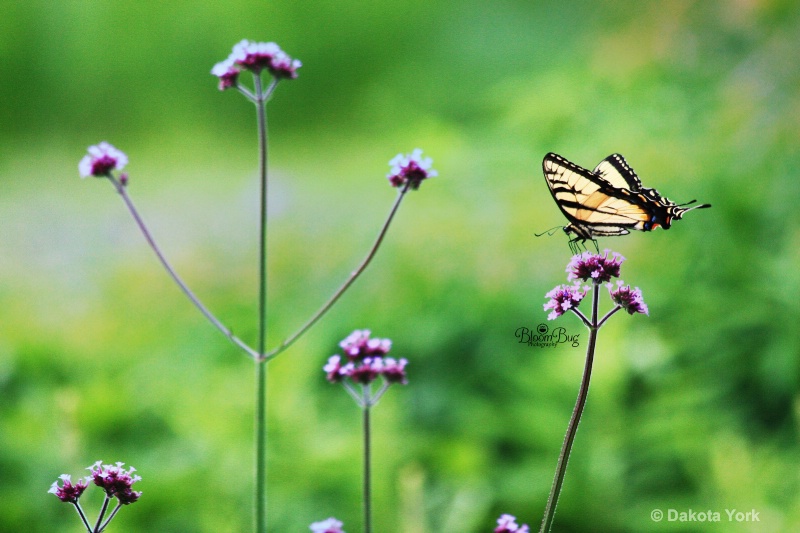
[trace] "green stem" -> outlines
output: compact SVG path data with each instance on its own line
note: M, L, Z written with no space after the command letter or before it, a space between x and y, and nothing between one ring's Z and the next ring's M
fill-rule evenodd
M168 274L197 309L210 321L212 325L225 335L228 339L255 359L259 354L231 332L231 330L223 325L187 286L168 261L156 242L127 192L125 185L109 174L108 178L122 198L149 246L153 251Z
M374 243L364 259L357 268L353 271L345 282L340 286L323 306L297 331L281 343L280 345L264 355L265 359L271 359L287 349L319 320L338 300L365 270L376 254L388 231L390 225L399 208L401 202L409 188L410 182L402 188L398 190L398 193L387 218L384 223Z
M371 454L370 431L370 405L368 404L363 407L364 454L363 491L364 533L371 533Z
M599 298L598 283L593 283L592 292L592 308L591 321L589 325L589 337L585 365L579 392L573 412L568 425L567 431L558 461L556 472L546 507L540 533L548 533L551 529L559 496L565 476L568 460L588 394L597 337L598 326L598 304Z
M79 504L77 502L73 502L73 504L87 530L88 533L92 533L93 529L91 525L90 525L86 516Z
M268 155L267 148L267 131L266 96L263 92L260 77L257 73L254 77L255 81L258 128L259 158L259 169L261 185L261 198L259 226L260 231L259 248L258 344L257 348L259 356L256 362L256 389L255 430L256 434L255 511L255 529L257 533L267 533L267 519L266 506L267 502L266 485L267 435L266 411L267 407L267 363L263 356L265 350L267 333L267 204L268 197L267 164ZM273 81L268 92L275 86Z
M256 445L255 516L256 532L261 533L266 533L266 452L267 448L266 421L267 363L263 361L256 361Z
M122 503L118 503L112 511L108 518L105 520L98 530L98 533L102 533L111 521L122 507L123 505Z
M95 525L92 531L95 533L99 532L100 525L107 510L111 497L106 494L103 504L100 511Z

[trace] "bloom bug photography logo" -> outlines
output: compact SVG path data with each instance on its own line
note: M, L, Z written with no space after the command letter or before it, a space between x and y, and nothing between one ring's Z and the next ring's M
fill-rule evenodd
M551 330L545 323L541 323L535 328L530 328L523 326L516 329L515 333L515 337L520 344L526 344L532 347L556 347L563 344L566 344L572 347L580 347L580 334L567 332L566 328L562 327L556 327Z

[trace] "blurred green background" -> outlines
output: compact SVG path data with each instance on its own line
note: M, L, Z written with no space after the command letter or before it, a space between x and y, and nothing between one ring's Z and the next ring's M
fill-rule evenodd
M74 512L45 491L61 472L78 476L96 460L127 462L140 470L142 501L120 513L109 531L210 532L251 530L254 365L206 323L163 273L108 182L78 179L77 165L87 146L105 139L129 154L130 192L168 257L209 307L247 341L256 337L257 188L254 108L234 91L219 93L209 71L241 38L276 42L304 63L298 80L280 84L270 107L270 346L289 334L330 295L366 253L395 196L384 180L392 156L422 147L441 175L407 197L379 254L364 276L319 325L269 366L269 512L272 532L305 532L311 522L337 515L350 533L360 530L360 414L344 391L325 382L321 367L351 330L365 327L394 340L393 355L409 358L410 385L391 389L374 412L375 532L489 532L502 512L538 528L582 370L585 347L534 348L517 342L513 332L545 322L544 293L564 280L569 253L564 234L536 239L533 234L565 222L548 193L539 164L549 150L590 168L613 151L623 153L645 182L679 203L696 198L714 208L691 213L671 229L599 241L626 256L622 279L642 288L651 316L616 315L600 333L593 382L556 517L555 531L795 531L800 529L799 328L800 72L800 11L793 1L560 2L556 1L178 2L10 0L0 20L0 66L7 77L0 90L0 531L81 531ZM723 524L652 522L652 509L720 512ZM757 523L728 523L725 509L758 511ZM574 315L547 324L587 336ZM98 493L85 495L87 510L97 512Z

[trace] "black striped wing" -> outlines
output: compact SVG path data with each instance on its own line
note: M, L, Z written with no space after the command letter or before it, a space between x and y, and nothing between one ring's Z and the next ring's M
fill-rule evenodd
M594 170L594 174L598 175L614 188L619 189L627 189L633 191L639 191L642 187L641 181L636 173L623 157L619 154L612 154L598 164Z
M622 157L617 154L610 156L600 163L595 171L590 171L573 163L554 153L548 153L543 160L543 172L555 202L572 225L577 227L589 238L596 236L613 236L628 234L630 229L645 230L652 217L650 206L653 202L648 200L646 196L639 193L642 183Z

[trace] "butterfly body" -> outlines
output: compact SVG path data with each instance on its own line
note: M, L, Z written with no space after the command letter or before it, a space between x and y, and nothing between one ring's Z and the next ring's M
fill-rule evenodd
M669 229L673 221L692 209L710 207L709 203L686 208L662 196L654 189L644 187L636 174L620 154L612 154L602 161L591 171L577 165L554 153L548 153L543 159L543 170L549 189L556 203L569 222L563 229L570 238L570 248L575 252L588 241L592 241L597 249L596 237L627 235L631 230L650 231L658 227Z

